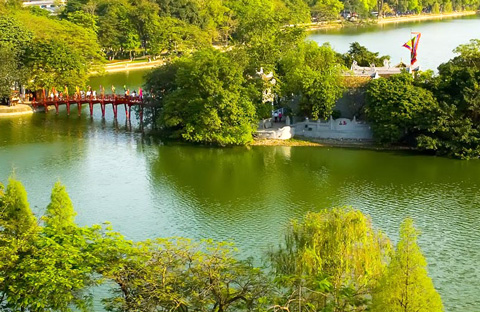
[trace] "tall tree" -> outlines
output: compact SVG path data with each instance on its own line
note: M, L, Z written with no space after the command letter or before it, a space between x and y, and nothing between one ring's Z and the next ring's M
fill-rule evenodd
M417 243L418 232L414 227L413 220L408 218L402 224L400 230L400 240L396 248L396 253L388 267L387 271L378 286L378 290L373 296L373 312L381 311L402 312L440 312L444 310L440 296L435 289L432 281L427 272L427 263Z
M325 210L319 213L310 213L306 215L302 222L293 222L285 237L285 244L276 251L272 252L270 258L274 269L285 292L285 297L279 303L289 310L299 311L303 310L314 311L364 311L368 303L371 292L384 272L391 249L389 240L381 233L373 229L370 219L357 210L350 208L336 208L331 210Z
M241 145L252 141L252 134L255 130L255 111L254 106L244 89L243 68L234 62L229 53L223 53L210 48L179 59L172 64L176 70L174 74L174 83L176 87L172 90L170 81L165 87L156 83L165 83L167 79L154 80L148 79L151 83L147 85L147 89L152 89L162 92L155 95L156 100L162 107L160 122L165 129L171 132L171 136L188 141L222 145ZM159 73L171 75L170 70L158 69ZM166 89L168 93L160 91Z
M63 232L67 232L76 226L74 219L76 214L74 210L73 205L70 199L65 187L58 181L54 186L51 196L51 201L47 208L45 216L42 218L45 223L46 227L49 227L60 233Z
M423 134L429 133L431 127L438 123L443 114L441 107L432 92L420 87L414 85L414 80L409 74L405 74L393 76L387 79L382 78L371 81L367 87L365 112L368 119L371 123L374 136L378 142L390 144L399 143L408 144L416 146L418 137Z
M331 114L338 98L343 94L343 81L341 77L342 72L345 68L338 63L335 52L327 45L319 46L314 42L306 42L289 51L285 55L280 61L280 68L279 73L283 81L283 94L286 96L294 95L300 98L300 109L302 115L316 119L327 119Z

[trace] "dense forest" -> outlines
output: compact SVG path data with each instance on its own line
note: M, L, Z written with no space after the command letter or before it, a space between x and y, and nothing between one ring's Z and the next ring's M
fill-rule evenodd
M80 227L75 222L75 211L64 186L58 183L53 188L50 202L39 219L32 213L23 184L11 178L5 190L0 185L0 309L5 312L92 311L92 289L104 283L110 288L110 295L102 301L105 310L122 312L189 311L222 312L244 311L341 312L345 311L442 312L443 307L440 297L427 273L427 264L417 243L418 232L409 218L400 226L400 239L395 248L386 235L374 228L369 217L352 208L344 207L307 214L302 220L295 220L287 227L283 244L254 259L241 259L238 252L231 243L208 240L194 241L184 238L157 238L134 243L113 230L110 225ZM265 259L265 267L254 266L261 258Z

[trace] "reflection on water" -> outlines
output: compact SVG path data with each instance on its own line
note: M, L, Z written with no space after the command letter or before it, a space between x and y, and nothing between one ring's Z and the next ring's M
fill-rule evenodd
M480 161L461 161L403 153L315 147L262 147L222 149L183 145L158 145L145 140L134 123L131 128L120 115L118 124L114 122L110 112L103 122L99 107L91 120L86 110L81 117L73 115L69 117L62 111L59 116L42 114L12 119L0 119L0 180L4 182L13 169L26 186L33 209L37 215L44 214L51 188L59 178L66 185L78 212L77 221L82 225L111 221L115 227L129 238L137 240L161 236L211 237L220 240L230 239L239 246L244 256L260 257L268 247L281 241L284 228L289 219L302 217L307 211L316 211L333 206L352 205L371 215L375 225L396 241L399 223L407 216L413 217L423 233L420 243L429 261L429 269L448 311L477 311L480 304L480 270L477 264L480 259L480 213Z

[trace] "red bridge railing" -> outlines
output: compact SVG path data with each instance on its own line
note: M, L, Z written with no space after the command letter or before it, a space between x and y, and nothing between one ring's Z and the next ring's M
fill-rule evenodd
M38 107L44 107L46 114L49 107L54 106L58 115L59 105L66 105L68 115L70 115L71 105L77 105L78 115L81 115L82 105L88 103L90 111L90 116L93 116L93 109L94 105L100 105L102 113L102 118L105 118L106 105L112 105L115 120L118 115L118 105L124 105L126 118L130 120L132 106L137 106L141 109L139 111L140 121L143 121L143 112L145 105L143 97L135 96L117 95L113 94L111 95L92 96L82 97L78 96L70 97L69 96L61 97L54 96L53 98L44 98L40 101L33 100L31 104L35 111L36 111Z

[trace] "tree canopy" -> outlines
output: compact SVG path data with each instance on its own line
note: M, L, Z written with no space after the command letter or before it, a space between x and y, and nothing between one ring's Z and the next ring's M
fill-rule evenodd
M374 293L373 300L373 311L411 312L415 311L420 312L440 312L444 310L441 299L434 287L431 278L427 275L426 261L417 243L418 231L414 228L412 219L407 218L403 222L400 229L400 240L396 248L396 253L389 265L386 273L379 283L377 292Z

